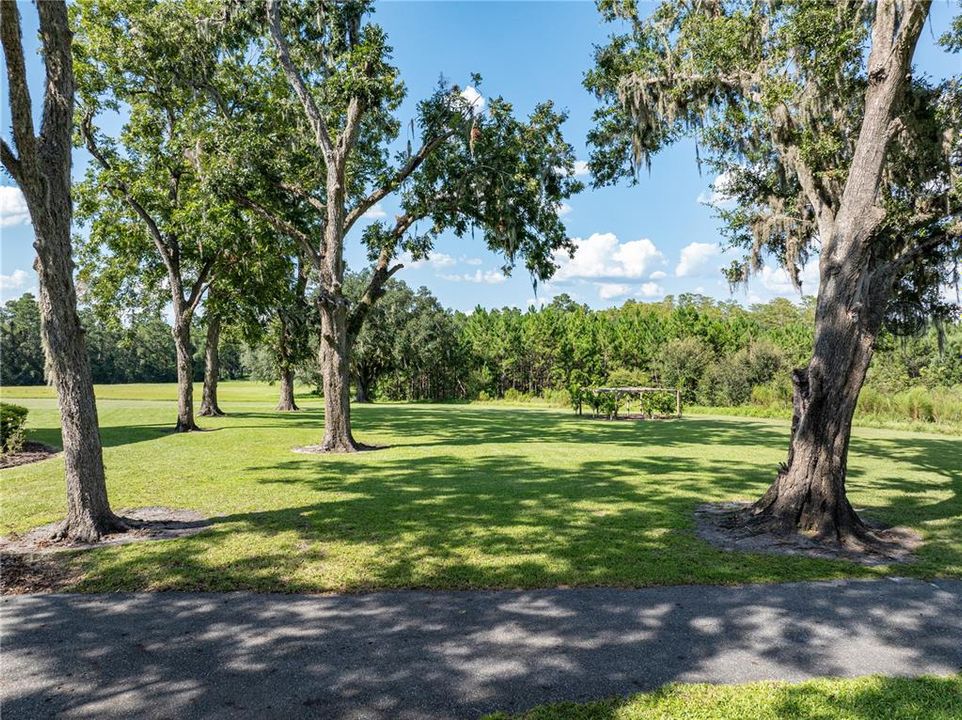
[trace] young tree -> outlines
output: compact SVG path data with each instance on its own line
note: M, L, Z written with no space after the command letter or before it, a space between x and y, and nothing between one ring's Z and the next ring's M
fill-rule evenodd
M67 517L55 532L56 537L87 542L96 541L104 533L126 529L123 523L113 514L108 503L95 399L83 330L78 315L71 246L71 140L74 106L74 77L71 56L71 38L65 2L48 0L37 3L45 70L45 92L39 137L35 132L22 43L20 13L16 2L0 2L0 38L6 63L14 149L0 139L1 163L25 195L35 234L36 268L38 273L41 332L49 374L56 387L60 409L67 493Z
M737 209L720 212L733 245L748 249L747 262L734 265L729 278L740 282L759 266L766 250L781 262L797 284L801 267L817 250L820 276L811 361L793 372L795 413L788 459L766 494L739 521L752 530L804 533L836 544L880 548L880 536L865 527L846 498L845 481L852 417L878 335L886 320L907 323L923 310L940 311L938 289L959 249L959 109L957 81L934 87L912 75L911 61L930 6L926 0L881 0L877 3L808 3L664 2L643 19L633 1L607 0L598 5L607 19L627 19L630 29L596 52L596 65L585 82L602 102L590 140L595 147L590 164L598 185L632 175L657 150L684 134L694 134Z
M514 118L510 104L495 99L482 114L458 88L444 86L418 106L419 147L391 157L390 146L401 130L394 116L405 91L392 64L384 31L364 19L373 4L304 2L282 5L269 0L262 6L246 5L237 10L240 23L252 29L269 65L246 75L243 118L227 117L221 137L230 160L210 184L223 190L229 185L233 198L297 241L316 275L325 404L323 451L349 452L358 449L350 428L350 346L388 280L403 266L395 260L405 249L418 259L430 253L432 238L447 227L461 236L473 227L483 228L489 248L504 252L509 266L521 256L534 277L543 278L553 273L552 251L571 247L557 212L562 200L581 187L573 176L573 151L559 133L564 117L546 103L537 107L526 123ZM377 221L363 233L373 265L368 287L355 305L344 296L344 247L347 234L370 209L393 193L403 208L392 225ZM312 212L319 230L308 234L293 226L290 214ZM419 221L430 226L419 233Z
M78 213L91 224L84 274L94 294L109 300L126 290L129 297L167 292L173 310L172 330L177 354L178 394L177 431L196 431L193 404L193 350L191 342L191 323L225 249L243 241L236 211L202 190L196 171L204 120L215 98L195 92L193 82L202 80L215 90L218 82L215 53L191 8L178 3L130 2L123 0L83 0L72 6L76 35L74 50L81 104L80 137L93 158L85 181L78 186ZM93 124L97 116L109 112L124 114L125 122L116 138L105 137Z

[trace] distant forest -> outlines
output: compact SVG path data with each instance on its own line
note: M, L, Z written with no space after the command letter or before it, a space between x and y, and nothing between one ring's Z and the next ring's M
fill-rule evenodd
M791 396L790 369L806 364L811 349L814 320L811 299L797 304L783 298L745 308L737 303L688 294L654 303L629 301L617 308L594 311L562 294L540 309L477 309L467 314L445 309L426 288L415 290L393 279L385 296L374 309L378 321L367 323L356 341L352 362L352 382L359 399L430 401L541 397L563 406L578 388L602 385L661 385L682 388L685 403L719 407L788 405ZM859 409L880 412L901 397L903 406L895 414L917 420L945 420L945 413L956 413L962 391L962 324L930 325L909 338L882 334ZM175 382L175 351L170 327L158 311L132 315L121 320L87 308L81 309L95 383ZM37 300L27 293L0 309L3 359L0 379L3 385L36 385L45 382ZM278 379L276 332L225 323L220 340L220 378ZM319 386L315 337L308 336L296 370L299 381ZM204 332L195 340L195 375L201 381L204 370ZM354 277L354 285L361 288L364 278Z

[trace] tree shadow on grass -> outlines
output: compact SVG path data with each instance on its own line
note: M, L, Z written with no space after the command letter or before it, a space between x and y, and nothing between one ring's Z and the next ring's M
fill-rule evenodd
M844 574L856 566L845 563L728 553L713 550L693 535L693 509L700 501L756 494L766 484L768 469L749 463L728 463L724 472L713 471L707 463L678 455L615 461L583 461L564 471L514 454L486 455L470 459L448 454L414 458L385 457L374 463L352 458L296 459L244 470L256 482L280 486L301 484L318 495L317 502L278 509L234 513L212 518L213 528L189 540L136 553L92 553L85 562L86 577L79 589L139 589L145 587L208 590L359 590L388 587L541 587L568 584L634 585L777 580L787 577L823 577ZM263 554L283 556L262 566ZM713 472L710 486L703 478Z
M753 446L775 447L788 442L788 428L763 422L725 419L684 418L680 420L660 421L605 422L560 412L535 410L473 409L457 406L405 406L401 408L374 405L354 414L357 432L417 439L396 445L422 446L427 445L459 446L491 443L546 442L573 442L593 444L652 445L667 447L682 445L709 445L735 443Z
M175 433L173 424L158 423L154 424L116 426L104 426L100 428L102 447L112 447L156 440ZM29 439L62 449L61 427L52 428L31 428L28 432Z
M120 554L87 563L85 589L158 587L186 589L358 590L381 587L530 587L581 584L639 585L696 582L737 582L868 575L873 573L846 562L725 552L712 549L694 536L693 510L699 503L758 497L776 473L772 450L781 448L788 429L765 424L700 420L605 427L556 413L468 410L460 408L379 406L359 414L359 431L365 439L426 438L403 451L361 456L302 456L242 469L244 483L298 486L316 493L319 501L285 508L228 514L215 520L215 529L177 549L126 558ZM902 440L857 438L853 458L896 459L904 472L935 472L947 477L953 497L933 503L911 498L918 482L873 477L869 492L880 486L888 495L874 495L866 510L872 517L896 525L917 526L927 519L958 518L958 474L945 469L959 451L952 441L917 438ZM962 529L954 519L945 528L926 529L935 549L922 551L922 563L899 572L928 576L962 564L962 549L949 532ZM564 466L506 450L534 435L540 442L579 445L573 461ZM249 427L277 427L277 415L287 427L301 427L317 418L254 412L239 414L224 432ZM694 457L688 447L716 444L744 449L725 458ZM280 541L288 554L260 578L259 554L270 553ZM252 547L218 552L238 538ZM594 453L592 448L608 445L626 448L615 452ZM478 448L467 457L458 449L470 444ZM648 446L659 449L654 455L638 452ZM311 553L333 553L336 558L313 557ZM536 432L531 429L532 416L541 423ZM852 470L857 489L860 469Z

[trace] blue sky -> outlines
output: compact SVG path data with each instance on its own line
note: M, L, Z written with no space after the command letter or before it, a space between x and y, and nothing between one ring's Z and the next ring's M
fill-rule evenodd
M537 299L544 302L563 291L594 307L618 305L628 298L657 300L667 294L694 292L751 303L781 295L797 299L783 272L770 263L746 288L731 295L718 269L726 263L712 210L699 202L710 195L713 177L699 174L692 142L681 142L655 157L650 174L643 175L637 185L588 190L570 200L564 218L570 234L580 245L574 261L565 261L555 280L538 288ZM379 3L374 17L387 31L409 95L399 114L405 124L413 116L415 103L432 92L439 75L465 86L472 71L483 75L482 93L487 96L501 95L513 103L518 112L527 113L541 100L551 99L571 115L564 129L580 160L588 158L585 140L595 103L580 83L590 65L593 45L603 43L609 32L591 2L417 2L401 0ZM431 260L406 267L398 276L413 286L427 286L446 306L467 311L474 307L527 306L537 296L523 267L507 278L500 271L503 259L485 250L479 239L441 236ZM35 288L31 227L10 180L4 176L0 208L0 302ZM959 8L956 3L936 2L916 55L917 68L937 79L962 72L962 58L944 53L935 43ZM32 6L21 6L35 109L41 92L42 66L36 54L36 17ZM355 268L365 264L358 231L349 240L346 259ZM3 69L2 133L9 140L8 103ZM76 151L74 175L81 175L88 159L85 152ZM390 218L397 207L387 199L378 208ZM815 292L811 280L804 290Z

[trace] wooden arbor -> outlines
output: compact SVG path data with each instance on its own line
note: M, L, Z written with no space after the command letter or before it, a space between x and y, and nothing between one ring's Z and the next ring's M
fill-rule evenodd
M596 400L603 398L608 398L607 402L600 402L592 403L598 415L598 410L603 404L606 410L605 414L612 419L617 419L619 409L623 400L634 398L640 400L646 394L673 394L675 399L675 408L674 417L682 417L681 392L680 388L656 387L647 387L629 386L627 387L602 387L590 389L589 393L595 396ZM649 412L648 416L653 416L655 412ZM645 415L642 405L641 414Z

